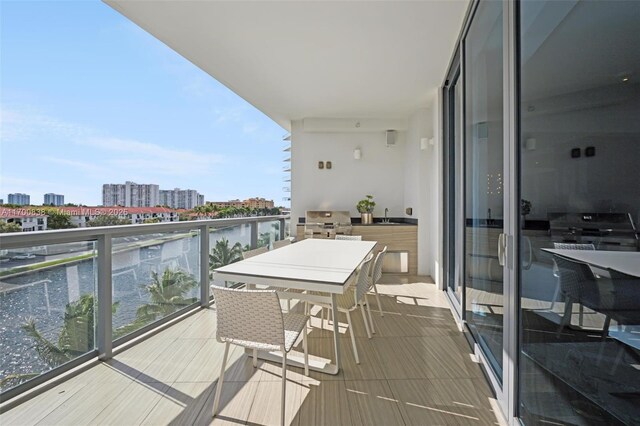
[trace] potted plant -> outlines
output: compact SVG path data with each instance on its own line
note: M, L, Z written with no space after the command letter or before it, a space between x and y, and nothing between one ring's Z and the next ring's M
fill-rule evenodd
M370 224L373 222L373 218L372 214L376 204L373 200L373 195L366 195L365 199L363 199L358 202L356 207L359 213L361 213L361 224Z

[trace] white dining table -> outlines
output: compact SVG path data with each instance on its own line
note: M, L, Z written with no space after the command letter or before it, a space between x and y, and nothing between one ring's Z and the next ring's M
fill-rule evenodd
M589 250L546 249L544 251L584 263L603 270L610 269L632 276L640 277L640 252Z
M375 247L376 241L355 241L312 239L305 240L286 246L234 263L215 269L212 285L226 286L226 282L242 282L250 286L261 285L300 290L319 292L324 295L279 292L280 298L290 298L322 303L330 303L333 311L333 322L335 357L335 364L314 359L309 361L309 369L330 374L337 374L340 369L340 349L339 328L336 295L343 294L355 277L357 268ZM273 361L281 361L281 353L260 351L257 357ZM293 354L288 356L288 363L295 366L304 367L303 358Z

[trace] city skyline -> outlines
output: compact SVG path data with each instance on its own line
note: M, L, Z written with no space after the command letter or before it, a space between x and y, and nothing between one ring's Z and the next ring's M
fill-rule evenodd
M28 193L33 201L42 200L45 193L64 194L66 203L97 205L101 203L100 187L105 181L122 182L127 180L156 183L163 188L195 188L208 199L244 199L258 194L278 201L282 199L281 140L285 130L218 82L101 2L45 3L3 3L1 48L3 52L0 109L1 115L0 198L7 200L9 193Z

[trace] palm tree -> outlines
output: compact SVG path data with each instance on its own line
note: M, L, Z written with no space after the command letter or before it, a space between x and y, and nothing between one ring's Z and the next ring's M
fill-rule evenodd
M181 307L187 306L196 301L196 297L188 298L184 297L187 293L198 285L197 281L190 275L183 271L177 270L166 269L161 276L156 272L151 272L152 282L146 288L151 297L151 302L139 307L136 313L136 321L130 326L135 329L173 313Z
M66 304L63 325L57 344L50 341L38 332L36 319L32 317L27 318L26 323L22 325L22 329L35 340L35 349L41 359L51 367L60 365L93 348L94 298L92 294L85 294L79 300Z
M237 241L233 246L229 247L229 241L224 237L217 241L209 256L209 260L210 269L212 270L225 265L236 262L242 259L242 245Z
M51 367L55 367L71 360L95 348L94 333L94 325L95 299L93 294L86 294L81 296L79 300L66 304L62 327L57 344L50 341L39 332L35 318L31 317L27 318L26 323L21 326L35 341L35 349L41 359ZM115 313L118 303L113 303L111 312Z

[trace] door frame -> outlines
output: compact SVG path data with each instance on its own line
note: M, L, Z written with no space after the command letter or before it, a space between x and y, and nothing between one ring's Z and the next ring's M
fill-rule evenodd
M518 179L519 173L519 130L518 126L519 108L519 92L518 67L519 49L518 26L518 2L513 0L502 0L503 6L503 192L504 207L505 261L503 268L503 374L501 382L493 371L485 355L465 324L466 290L462 279L461 301L451 294L449 286L451 262L456 262L450 255L449 226L456 226L464 232L465 227L450 209L449 189L452 169L450 160L451 146L451 122L452 106L450 100L452 79L459 70L460 74L458 84L462 84L462 122L465 118L464 53L465 41L480 0L471 0L442 88L443 132L443 204L444 210L443 233L444 287L455 319L471 340L474 352L481 364L494 391L503 415L509 424L521 424L517 417L518 409L517 381L518 377L519 321L519 295L520 251L517 244L520 239L520 191ZM465 212L465 166L461 172L462 212ZM460 270L465 273L465 262L463 256ZM462 136L464 142L466 138L463 125ZM464 166L464 148L461 153Z

